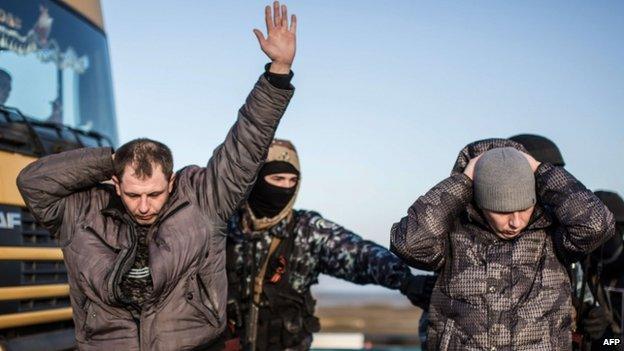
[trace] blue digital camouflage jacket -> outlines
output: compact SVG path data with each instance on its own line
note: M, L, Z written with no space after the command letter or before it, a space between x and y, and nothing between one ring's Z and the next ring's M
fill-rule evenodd
M314 211L295 210L293 214L294 226L291 230L287 230L287 219L264 231L244 235L241 226L241 212L233 216L228 223L228 237L227 241L230 251L234 253L233 266L237 277L244 277L243 286L251 287L251 274L246 272L251 272L263 262L268 252L272 236L287 237L295 234L294 249L288 266L291 271L289 275L290 285L297 291L302 294L308 291L312 285L318 282L318 276L322 273L358 284L376 284L392 289L399 289L404 281L411 275L409 267L387 249L371 241L365 240L358 235L324 218ZM246 291L241 295L249 297L252 292ZM253 255L255 260L248 260Z

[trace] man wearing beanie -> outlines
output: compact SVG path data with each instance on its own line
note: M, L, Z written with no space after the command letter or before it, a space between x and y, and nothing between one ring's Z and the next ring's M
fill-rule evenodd
M543 162L550 163L554 165L563 167L565 163L561 154L556 144L549 139L540 135L528 134L521 134L513 136L509 139L518 143L522 144L528 153L538 161ZM428 313L423 313L420 321L421 337L421 344L424 344L423 348L426 348L427 342L426 334L424 332L428 326ZM572 286L576 286L575 282L571 282Z
M537 161L518 143L503 139L489 139L470 144L461 151L450 176L418 199L401 221L393 225L391 233L391 250L413 267L437 272L439 276L431 297L428 350L570 350L572 325L570 281L565 266L597 247L614 233L613 216L592 192L562 168Z
M293 209L301 178L299 160L294 146L287 140L275 140L270 147L267 159L248 198L247 202L229 222L227 245L227 264L229 287L228 309L229 333L228 349L261 350L309 350L313 333L319 330L319 322L314 313L315 302L310 292L311 286L317 283L319 274L326 274L358 284L375 284L402 291L417 307L426 308L433 284L428 276L413 276L408 266L386 249L324 218L316 212Z

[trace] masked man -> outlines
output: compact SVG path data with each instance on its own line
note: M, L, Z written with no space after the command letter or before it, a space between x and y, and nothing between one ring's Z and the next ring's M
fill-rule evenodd
M198 350L209 346L224 328L227 287L225 268L225 230L227 221L246 196L265 157L278 124L293 93L289 74L295 51L295 21L289 28L286 9L275 2L273 12L266 8L267 38L256 31L262 49L272 61L239 111L238 119L205 167L189 166L173 174L173 160L169 148L160 142L140 138L121 146L113 156L111 148L86 148L44 157L25 168L17 179L18 187L35 218L60 239L68 275L78 349L84 350ZM112 178L115 186L101 183Z
M229 284L228 317L234 336L240 337L244 350L307 350L310 346L313 333L319 330L319 321L314 315L315 302L310 292L311 286L317 283L319 274L323 273L359 284L376 284L402 291L415 305L427 307L431 287L427 276L413 276L408 267L386 249L357 235L311 211L293 210L301 178L298 156L292 144L284 140L275 140L271 145L266 163L262 168L245 206L228 222L227 263Z

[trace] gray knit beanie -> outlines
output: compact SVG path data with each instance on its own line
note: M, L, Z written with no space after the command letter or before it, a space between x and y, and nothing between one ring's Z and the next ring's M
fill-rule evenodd
M535 177L528 161L521 152L511 147L505 147L490 150L484 153L475 165L474 174L474 199L479 208L497 212L512 212L524 210L536 204Z

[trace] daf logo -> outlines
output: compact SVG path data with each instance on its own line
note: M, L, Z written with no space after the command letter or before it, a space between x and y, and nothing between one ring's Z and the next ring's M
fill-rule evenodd
M18 212L8 212L0 211L0 229L13 229L17 226L21 226L21 214Z

